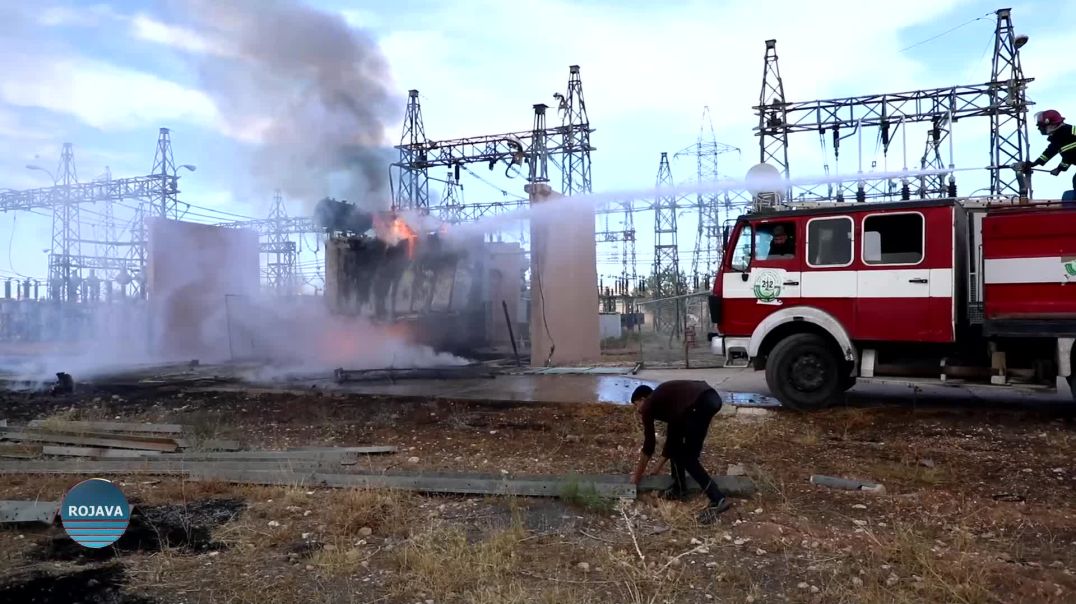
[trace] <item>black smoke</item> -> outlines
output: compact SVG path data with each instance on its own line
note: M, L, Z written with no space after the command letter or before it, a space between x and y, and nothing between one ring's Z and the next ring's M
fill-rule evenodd
M258 141L253 163L258 194L280 187L289 198L320 199L333 189L367 209L387 208L390 198L388 166L392 159L385 129L396 130L401 122L404 100L393 92L388 63L371 33L350 27L341 15L319 11L292 0L184 0L175 2L177 24L192 31L211 50L199 54L198 70L203 90L213 98L231 135Z

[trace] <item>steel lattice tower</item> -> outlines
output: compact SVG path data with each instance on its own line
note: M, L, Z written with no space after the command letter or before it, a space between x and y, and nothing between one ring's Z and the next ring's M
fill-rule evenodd
M399 181L396 191L396 198L393 203L393 210L417 210L425 215L429 210L428 172L425 160L427 139L424 128L418 90L411 89L409 95L401 140Z
M653 273L654 285L652 294L654 299L659 299L681 295L681 289L677 237L677 219L676 196L671 193L660 193L655 202L655 256ZM671 305L675 310L671 310L669 305L659 304L655 311L655 326L657 331L679 333L680 323L680 305L678 300L675 305ZM661 152L656 184L659 189L674 186L667 152Z
M721 195L715 192L705 195L700 192L696 197L698 221L691 271L695 289L705 287L706 280L711 277L721 254L721 211L728 198L723 203ZM734 151L739 153L741 149L717 142L708 106L704 108L696 144L677 153L673 157L690 156L695 158L698 183L711 183L720 179L718 156Z
M79 200L72 194L71 187L79 182L74 162L72 143L64 143L57 171L55 184L63 187L60 200L53 207L51 254L49 258L49 297L57 301L76 301L80 277L75 261L80 255L80 233Z
M990 112L991 126L991 193L995 195L1015 196L1020 194L1020 186L1016 171L1006 167L1025 160L1028 156L1028 140L1026 85L1012 23L1010 8L997 10L991 82L991 105L994 110ZM1030 184L1026 195L1031 196Z
M559 108L562 114L562 124L564 128L564 148L561 192L566 195L592 192L591 178L590 137L591 131L584 98L579 65L571 65L567 91L565 96L554 95L560 103Z
M928 130L923 155L920 160L920 167L924 170L941 170L946 167L941 155L941 144L951 136L951 127L944 126L940 119L934 121L930 130ZM918 176L919 185L918 196L922 199L933 198L943 198L948 196L945 175L941 174Z
M765 41L766 47L762 86L760 96L759 123L760 149L760 162L770 164L777 168L785 178L789 178L787 118L785 94L778 64L775 38ZM786 197L791 198L791 190Z
M151 174L160 177L159 194L154 211L150 213L164 218L179 219L176 179L176 167L174 162L170 137L170 132L168 128L160 128L158 142Z
M273 203L268 218L270 225L268 236L268 242L262 246L262 251L269 255L267 261L268 285L271 290L280 295L291 295L295 293L294 288L295 284L296 244L289 239L287 231L288 218L280 190L275 192Z
M442 195L441 206L443 208L442 217L445 221L451 224L457 224L463 221L461 212L463 204L462 186L453 172L449 171L446 176L446 181L444 190Z

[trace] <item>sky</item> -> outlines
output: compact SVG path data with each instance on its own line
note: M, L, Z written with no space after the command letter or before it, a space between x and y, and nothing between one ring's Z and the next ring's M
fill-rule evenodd
M989 78L995 9L1011 7L1016 30L1031 39L1020 52L1034 110L1053 108L1076 115L1076 83L1067 28L1076 20L1076 2L1021 0L1003 3L968 0L900 0L892 2L774 0L728 1L545 0L441 2L425 1L310 0L66 2L46 1L0 5L0 188L19 189L51 185L52 177L32 164L55 172L62 143L73 143L79 180L149 174L159 127L169 127L177 164L194 165L195 171L180 171L180 199L189 204L187 219L210 223L267 215L274 189L283 189L289 215L307 215L317 200L328 195L376 207L387 205L388 165L399 141L407 89L419 89L427 137L441 139L530 129L534 102L554 103L553 92L565 92L569 65L579 64L593 136L592 170L594 191L645 189L654 186L660 152L672 155L696 142L704 106L709 108L717 140L742 150L720 156L721 173L737 179L760 160L752 106L759 102L765 39L775 38L787 100L797 101L987 82ZM40 211L0 215L0 243L8 239L7 259L0 251L0 277L45 277L52 217ZM827 161L832 171L855 172L858 157L855 139L845 140L840 162L824 157L816 134L791 135L789 148L792 177L818 175ZM475 164L462 178L464 201L483 202L523 196L524 181ZM989 164L989 119L979 118L956 123L954 151L957 168ZM877 131L865 131L862 151L866 165L899 170L903 163L899 141L884 158L876 146ZM636 215L638 272L646 274L653 258L653 216ZM690 214L680 217L681 267L690 265L697 223ZM1036 198L1056 198L1069 187L1071 175L1035 179ZM82 207L82 238L97 238L103 231L103 208ZM619 274L619 250L614 244L599 247L600 274ZM678 183L696 179L693 157L673 158L672 173ZM301 267L309 271L320 265L320 246L309 238L302 243ZM988 186L987 171L958 174L960 193ZM911 164L922 154L924 129L908 129ZM1046 141L1031 127L1031 154L1036 156ZM439 198L444 184L430 182L431 199ZM122 230L130 209L115 209ZM311 104L310 97L346 100Z

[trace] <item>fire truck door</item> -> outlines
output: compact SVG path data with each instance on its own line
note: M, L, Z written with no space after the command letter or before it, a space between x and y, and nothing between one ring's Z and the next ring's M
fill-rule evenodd
M803 239L802 226L791 220L756 222L741 230L734 252L732 271L723 274L723 296L727 309L725 313L727 333L737 335L749 335L766 316L786 306L797 304L801 296L800 288Z
M953 338L952 309L952 284L951 217L941 214L948 208L940 208L933 213L903 212L871 214L862 219L862 270L858 271L855 337L863 340L947 342ZM938 224L946 228L927 229L928 215Z

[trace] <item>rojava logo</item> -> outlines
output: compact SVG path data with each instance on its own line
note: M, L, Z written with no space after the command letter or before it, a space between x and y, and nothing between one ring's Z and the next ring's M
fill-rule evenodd
M753 292L756 298L761 302L774 302L780 295L781 291L781 287L779 275L773 271L760 271L756 277L753 288Z
M111 482L100 478L94 478L82 482L70 489L61 503L60 516L65 530L72 539L81 545L92 548L102 548L113 544L125 533L130 520L130 507L125 497L118 487Z

